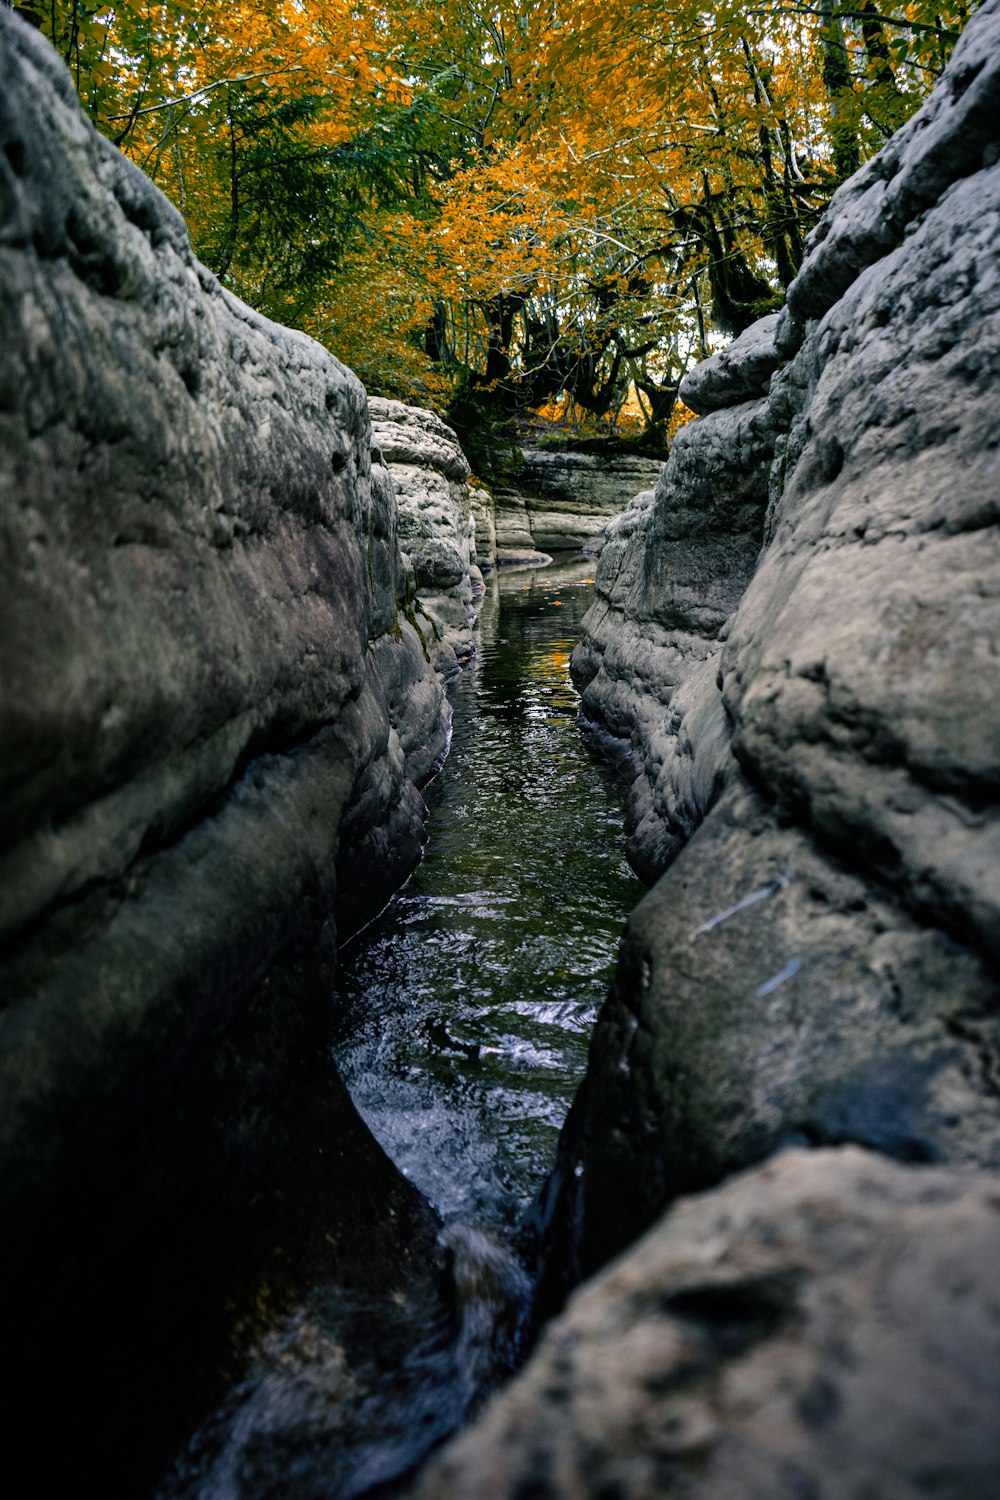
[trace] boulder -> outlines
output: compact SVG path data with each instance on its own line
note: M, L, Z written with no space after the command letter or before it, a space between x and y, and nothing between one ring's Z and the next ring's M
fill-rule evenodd
M496 563L498 567L515 568L524 568L547 567L553 560L551 555L524 547L511 547L505 546L497 548L496 557Z
M415 1500L522 1500L529 1495L547 1500L671 1500L773 1500L777 1496L894 1500L984 1500L993 1493L1000 1462L996 1393L1000 1362L1000 1310L995 1293L995 1269L1000 1253L1000 1204L994 1175L901 1167L851 1147L785 1154L716 1190L679 1204L625 1257L580 1291L547 1330L527 1367L472 1428L433 1460L412 1494Z
M775 341L780 314L775 313L760 319L744 332L737 341L697 365L684 376L679 387L679 397L688 408L700 415L766 396L771 377L782 361Z

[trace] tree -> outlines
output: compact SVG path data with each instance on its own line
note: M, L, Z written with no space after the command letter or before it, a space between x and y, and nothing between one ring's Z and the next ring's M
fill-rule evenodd
M867 0L695 4L690 0L417 0L363 7L346 0L236 0L121 0L116 6L53 0L35 16L67 60L82 100L98 126L149 173L185 212L198 254L247 301L320 337L378 390L440 405L453 393L494 420L540 409L561 396L607 428L627 405L662 434L686 364L778 303L801 261L805 239L840 181L885 141L927 94L968 16L968 6Z

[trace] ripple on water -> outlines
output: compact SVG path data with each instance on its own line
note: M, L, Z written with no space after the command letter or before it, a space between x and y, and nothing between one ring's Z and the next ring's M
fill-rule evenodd
M482 606L480 655L453 688L454 726L450 756L430 793L430 838L422 865L380 918L342 952L337 985L336 1060L359 1109L386 1150L446 1218L512 1225L548 1171L561 1125L585 1066L589 1033L609 980L624 919L643 891L624 860L620 806L604 769L589 755L576 726L577 698L569 677L569 661L580 619L590 603L592 572L584 561L537 573L499 578Z

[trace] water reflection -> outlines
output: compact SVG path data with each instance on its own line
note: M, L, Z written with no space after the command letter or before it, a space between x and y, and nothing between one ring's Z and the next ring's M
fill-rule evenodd
M420 868L379 919L342 952L337 989L336 1061L363 1116L392 1157L446 1218L512 1225L551 1164L556 1137L585 1065L589 1031L608 983L624 918L643 892L622 857L621 811L605 772L589 755L576 728L577 698L567 671L580 620L590 601L592 563L578 561L537 572L500 575L482 607L480 655L453 689L454 731L451 753L431 793L430 841Z

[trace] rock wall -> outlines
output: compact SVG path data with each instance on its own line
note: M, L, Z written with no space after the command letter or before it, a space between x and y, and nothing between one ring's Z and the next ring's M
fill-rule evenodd
M545 552L580 549L604 529L606 523L621 512L631 495L655 485L663 466L660 462L628 454L606 454L530 449L523 453L523 464L514 486L524 495L528 524L535 548Z
M732 348L691 373L683 384L684 399L703 419L680 430L654 492L637 495L623 514L609 523L595 583L596 601L583 622L584 637L574 653L572 669L592 735L619 764L627 787L628 852L635 869L648 882L657 877L694 828L723 780L729 756L727 731L715 680L725 627L748 584L761 543L775 430L767 396L768 381L779 357L773 343L776 315L752 327ZM692 746L701 745L696 764Z
M52 1368L68 1398L57 1414L68 1472L103 1443L127 1471L125 1430L170 1422L201 1377L206 1306L254 1324L260 1284L287 1288L300 1262L318 1256L368 1290L436 1298L436 1225L425 1206L382 1156L324 1062L323 1037L337 896L339 926L363 919L419 858L424 808L419 789L445 751L448 723L442 688L406 615L395 502L387 469L372 461L366 395L353 375L311 340L268 323L227 294L193 257L182 221L163 196L84 121L62 60L5 9L0 14L0 466L3 586L0 590L0 1100L3 1315L15 1410L52 1409ZM170 1403L121 1390L136 1367L175 1374ZM309 1176L306 1224L280 1201L299 1170ZM307 1117L315 1128L305 1149L294 1143Z
M482 574L477 564L477 528L468 481L470 469L453 430L432 412L382 398L369 398L373 447L381 454L391 474L399 511L398 535L404 562L411 621L422 637L436 670L447 677L453 675L474 651L475 627L474 599L482 590Z
M510 484L498 486L495 497L497 558L504 565L540 565L551 560L552 552L583 549L589 544L599 551L607 524L621 514L632 495L656 483L663 466L659 462L628 455L557 452L536 449L524 451L522 467Z
M598 1027L588 1081L570 1119L549 1204L585 1269L597 1266L671 1198L757 1160L786 1139L853 1140L907 1159L1000 1163L995 903L1000 889L998 591L1000 572L1000 279L998 275L1000 12L994 0L978 11L933 98L872 162L840 190L812 240L779 322L765 322L689 377L683 396L706 414L681 433L650 508L631 511L600 562L599 594L574 663L586 710L614 740L633 777L634 863L657 883L631 919L614 993Z
M494 492L496 559L499 566L545 566L552 560L551 555L536 548L528 513L526 496L508 485L498 485Z
M680 436L652 501L638 499L613 527L575 669L588 715L629 776L633 862L655 883L628 923L615 983L593 1037L587 1077L561 1137L557 1166L533 1214L542 1260L542 1312L649 1229L645 1239L570 1303L512 1388L431 1469L419 1494L580 1497L843 1495L986 1497L998 1464L995 1412L979 1398L1000 1376L1000 1339L986 1287L997 1247L1000 1152L1000 1016L995 905L1000 887L1000 657L1000 2L989 0L974 14L932 99L837 196L811 240L785 310L690 375L682 395L702 416Z
M470 506L475 529L474 563L482 576L495 569L497 558L497 536L495 507L493 494L484 487L475 484L470 487Z

